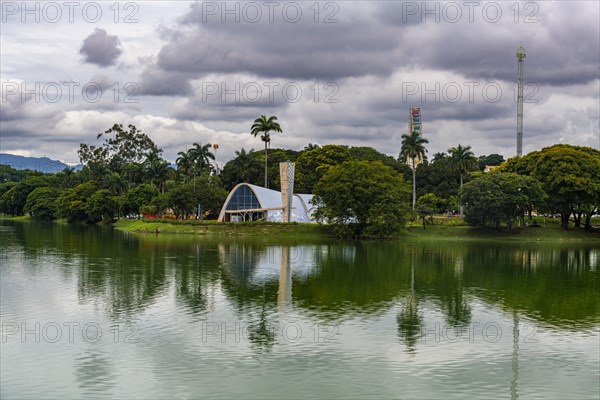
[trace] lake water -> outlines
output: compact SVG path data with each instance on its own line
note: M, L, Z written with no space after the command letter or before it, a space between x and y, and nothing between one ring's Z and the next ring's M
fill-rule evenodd
M1 399L180 398L443 398L599 399L600 393L600 246L598 242L560 244L429 241L359 242L324 241L279 243L272 239L204 238L200 236L136 235L101 227L0 221L0 274L2 339L0 355L0 395Z

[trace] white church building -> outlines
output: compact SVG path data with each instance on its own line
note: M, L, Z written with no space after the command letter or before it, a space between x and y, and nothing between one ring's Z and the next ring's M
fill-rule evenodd
M285 195L282 196L282 192L246 183L240 183L231 190L221 210L218 220L222 222L264 221L279 222L284 222L284 199ZM301 223L316 222L313 215L315 210L313 206L310 202L313 197L313 194L293 194L291 204L290 222L297 222Z

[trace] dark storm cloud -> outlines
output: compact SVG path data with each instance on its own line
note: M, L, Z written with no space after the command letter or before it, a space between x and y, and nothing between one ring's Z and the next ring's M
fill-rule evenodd
M196 3L184 18L185 23L195 29L183 29L177 34L170 34L170 42L161 49L158 55L158 66L165 71L185 73L196 77L211 73L243 73L272 78L333 80L342 77L370 74L383 75L389 74L395 67L392 63L382 63L381 60L394 51L399 43L390 30L383 26L375 29L376 21L365 22L371 19L370 15L363 15L355 9L340 2L337 23L315 23L312 16L307 14L297 23L286 22L280 15L272 22L247 23L242 19L238 24L230 18L230 22L222 23L220 18L211 18L204 24L201 3Z
M114 65L118 57L122 54L122 50L120 48L120 42L117 36L107 34L107 32L103 29L96 28L90 35L85 38L81 47L79 53L84 56L84 62L94 64L104 67Z
M385 75L393 70L393 65L379 62L382 56L393 48L382 50L366 44L362 46L358 43L344 45L332 43L330 48L319 48L313 44L324 40L323 37L330 37L330 33L324 32L320 35L304 35L291 33L283 34L276 31L258 35L250 31L239 36L229 34L212 37L199 31L192 35L177 38L168 45L162 48L158 56L158 64L163 70L182 72L199 75L211 73L246 73L266 77L294 79L309 79L332 80L342 77L370 74ZM277 49L277 43L269 44L273 37L283 36L289 36L286 48ZM352 41L352 36L346 39ZM373 42L379 42L376 37Z
M388 120L403 124L408 120L409 108L414 107L421 107L424 119L429 122L443 120L475 121L508 116L516 112L516 105L512 100L512 94L505 89L503 95L496 98L487 100L482 97L480 92L473 95L472 101L470 101L468 94L464 93L458 101L454 102L444 97L443 90L439 89L437 100L432 97L429 101L418 100L414 101L402 101L401 97L396 93L380 98L371 98L364 103L365 115L376 115L380 118L384 117Z
M477 30L477 36L466 30L452 30L452 41L441 30L426 41L426 45L420 48L419 54L414 57L414 62L436 69L453 71L474 79L516 81L516 48L522 39L518 34L505 31L502 27L490 24L490 27ZM556 36L553 31L538 25L539 31L545 33L525 39L523 44L526 50L525 69L527 81L556 86L560 86L590 82L599 77L598 64L600 57L599 29L597 25L588 27L586 31L563 31L561 36ZM587 43L583 52L581 42Z
M535 97L545 109L540 113L535 113L536 104L526 104L526 128L530 140L558 140L548 133L567 129L564 113L546 102L558 92L576 96L598 97L588 91L598 77L599 42L598 11L580 3L572 8L561 3L537 3L536 23L524 24L522 3L519 23L515 23L509 7L515 3L494 3L502 7L504 17L496 23L477 15L472 23L464 17L456 23L430 18L424 23L419 15L406 15L406 2L384 2L368 3L340 2L336 24L315 24L309 17L292 24L276 18L274 22L249 23L242 18L236 23L230 16L224 24L221 15L207 19L199 2L182 18L183 25L172 30L163 39L166 43L156 55L152 71L156 78L176 74L193 86L193 96L186 87L165 88L164 93L188 96L170 109L174 118L210 123L211 127L230 127L250 121L262 113L276 114L294 130L294 136L318 143L367 143L384 147L396 142L408 128L408 108L419 105L423 110L426 135L432 140L432 148L444 149L458 141L469 142L482 148L490 147L499 152L514 146L516 107L514 95L517 65L516 50L522 40L527 52L525 82L534 84ZM252 79L282 82L332 81L339 85L339 103L255 104L246 101L236 102L202 101L201 83L216 76L225 81ZM429 88L457 84L463 89L462 97L454 103L436 89L439 100L430 97L422 98L422 84ZM499 101L487 99L481 90L487 85L501 85L502 91ZM403 95L403 83L419 84L419 93L407 99ZM475 100L469 102L467 84L475 86Z
M143 33L119 31L118 38L98 29L86 38L80 52L91 65L81 66L71 60L59 60L54 66L69 75L69 68L80 68L81 81L97 83L105 94L99 102L86 102L77 95L74 103L38 104L15 94L0 109L3 138L10 147L20 151L45 145L76 158L74 148L115 122L137 120L139 125L149 124L148 131L157 131L167 152L172 156L195 140L222 136L221 157L229 156L242 145L260 147L261 142L247 134L252 121L261 114L276 115L285 127L285 134L278 136L278 146L300 148L310 142L367 145L397 156L401 135L408 131L408 109L414 105L423 108L424 134L430 141L430 154L460 143L473 145L476 152L513 154L515 146L516 106L511 88L516 79L516 49L521 41L526 48L525 81L537 83L539 104L525 104L525 148L530 150L562 140L598 146L599 10L590 2L492 2L503 6L504 17L497 24L482 20L480 12L472 24L463 17L457 24L429 19L423 23L419 14L405 15L407 5L421 7L425 2L317 2L322 11L316 24L311 9L316 2L299 2L305 14L296 24L283 20L278 12L274 22L249 23L242 18L237 24L230 16L224 24L221 13L205 20L201 3L195 3L176 21L153 21ZM225 83L228 90L252 82L300 83L306 94L299 103L283 101L279 91L274 102L267 101L266 90L258 102L247 98L243 88L239 102L226 93L223 101L221 84ZM465 91L457 103L444 98L421 100L422 90L404 99L403 83L425 84L429 88L458 83ZM524 4L535 4L538 8L536 24L515 23L509 6L520 5L522 21ZM481 88L488 82L501 84L503 91L501 102L483 100ZM139 103L125 103L124 84L130 81L139 85ZM323 85L331 81L340 86L336 103L325 103ZM17 60L7 79L24 79L19 71L33 69L26 58ZM96 65L103 66L121 64L120 77L96 75ZM336 4L336 23L324 24L324 4ZM478 84L474 102L466 100L465 82ZM311 101L309 87L317 82L321 89L321 101ZM214 5L241 8L253 2L208 2ZM218 84L217 92L206 93L203 84ZM70 49L78 47L80 38L90 33L88 24ZM126 54L121 54L119 38L128 45ZM65 142L59 150L52 141L56 137ZM43 85L44 70L34 75ZM427 2L441 7L453 2ZM119 80L119 91L112 90ZM277 2L280 11L285 3Z
M523 22L529 13L523 12L523 3L497 3L503 16L498 22L492 22L476 12L473 24L464 16L457 24L450 24L442 19L441 23L425 23L420 25L428 29L419 29L419 35L414 42L417 48L409 62L435 69L453 71L477 79L516 81L516 49L519 43L523 44L528 54L525 61L526 71L526 81L558 86L589 82L599 78L598 64L600 57L600 41L599 10L585 6L588 2L535 2L536 9L533 19L527 23ZM515 24L514 7L519 4L520 9L519 22Z
M176 119L207 122L223 121L227 121L231 123L249 121L254 120L257 116L265 113L265 109L260 107L253 106L239 107L209 104L198 102L186 102L184 105L175 107L172 114ZM277 110L268 110L273 114L277 114Z
M223 10L207 17L203 4L196 2L182 20L187 27L169 35L169 42L158 52L157 65L161 71L182 73L191 78L197 78L210 73L239 73L271 78L337 80L349 77L372 76L386 77L398 68L412 67L451 71L472 79L491 79L514 81L516 73L516 49L522 40L529 54L526 60L528 81L557 86L588 82L598 78L598 61L600 54L598 12L575 11L562 5L539 3L535 16L538 22L527 24L521 21L528 14L521 10L520 23L515 23L510 4L501 3L502 17L498 22L490 22L489 16L482 17L482 5L474 14L474 20L469 22L468 11L464 8L462 17L454 24L445 20L444 3L430 2L438 5L440 22L430 15L424 23L420 13L407 15L407 3L421 7L426 3L407 2L378 2L372 4L340 2L335 16L338 22L330 24L314 22L308 7L303 7L304 17L296 23L287 22L276 12L272 24L263 17L258 23L249 23L240 10L238 23L233 16L226 16L226 23L222 22Z
M140 95L165 96L184 96L192 94L192 87L188 77L184 74L175 72L162 71L152 66L141 72L139 83Z
M0 119L3 123L1 132L3 137L9 137L16 132L20 135L27 135L31 136L38 135L44 135L44 133L39 131L29 131L28 127L36 121L43 121L50 128L54 126L64 115L64 111L60 110L60 108L52 104L47 104L35 102L32 98L23 100L21 96L3 94L2 105L0 108Z
M255 119L257 115L266 114L279 114L291 105L283 99L280 92L276 93L268 93L260 82L246 80L242 82L234 82L230 79L226 82L219 82L213 81L207 81L199 82L195 91L195 95L189 97L182 103L173 108L173 116L178 119L201 121L226 121L241 122ZM244 89L250 86L253 87L262 88L260 92L254 92ZM269 95L273 95L272 100Z

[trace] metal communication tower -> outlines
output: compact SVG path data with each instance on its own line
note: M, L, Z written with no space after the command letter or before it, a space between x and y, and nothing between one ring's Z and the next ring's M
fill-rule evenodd
M523 112L524 90L524 60L526 56L525 49L521 44L518 49L516 55L518 62L518 86L517 109L517 156L520 157L522 156L523 128Z

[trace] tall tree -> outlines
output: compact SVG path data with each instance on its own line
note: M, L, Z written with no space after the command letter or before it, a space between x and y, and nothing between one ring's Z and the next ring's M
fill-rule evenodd
M38 187L28 195L23 211L31 214L34 218L44 220L53 220L56 216L56 200L60 194L59 189L51 187Z
M319 220L326 220L342 235L350 235L358 237L391 237L399 235L401 229L404 225L406 218L410 212L409 202L410 192L409 186L401 175L391 168L378 161L374 162L364 161L349 161L339 165L331 166L315 186L313 203L317 209L315 217Z
M82 172L87 180L94 180L98 181L110 171L110 155L108 149L105 147L98 147L93 145L89 146L87 144L81 143L78 152L79 159L83 166Z
M130 123L125 130L122 124L114 124L111 128L97 135L98 140L104 137L104 142L98 146L81 143L78 151L78 155L81 163L84 164L83 171L84 175L96 181L100 182L107 173L113 172L117 172L126 177L130 175L123 170L134 164L141 165L149 153L154 152L160 155L162 152L150 138L150 137ZM131 186L131 180L127 183Z
M140 208L151 205L152 200L159 195L158 190L153 186L146 184L142 184L128 191L123 197L122 202L122 211L124 215L133 214L137 215L141 213Z
M295 187L299 193L313 193L314 187L327 171L332 166L338 165L344 162L352 160L352 156L349 150L348 146L338 145L325 145L322 147L316 147L310 150L303 151L298 157L296 161L296 178Z
M477 163L477 160L474 154L471 150L471 146L462 146L460 143L458 146L450 148L448 151L450 153L452 169L459 174L460 180L460 187L462 190L463 184L463 178L465 174L472 170ZM459 208L460 216L463 217L463 208L461 200L459 196Z
M483 175L465 184L461 194L466 206L465 221L473 225L484 226L490 224L500 229L500 222L506 222L507 228L511 230L519 218L523 218L526 212L533 209L541 209L547 197L543 190L540 182L529 176L520 175L515 173L492 172Z
M477 163L480 170L483 171L485 170L486 166L498 166L502 164L505 160L503 156L499 154L492 154L488 155L483 155L478 158L478 162Z
M71 187L74 180L75 171L74 167L72 167L66 166L62 171L57 174L60 178L61 186L64 188L69 188Z
M128 189L131 189L133 183L134 184L141 183L143 179L144 171L144 165L141 163L133 162L129 162L124 164L122 168L122 176L127 180Z
M50 186L47 177L43 177L32 175L19 182L4 193L0 199L0 212L9 213L14 216L23 215L23 210L29 194L39 187L45 187Z
M211 165L210 161L215 159L215 155L209 150L212 146L211 144L207 144L203 145L200 143L194 143L192 148L188 152L190 155L193 162L194 168L194 182L193 189L195 193L195 189L196 175L202 175L205 171L209 174L211 169Z
M114 194L117 195L121 195L127 190L128 186L127 182L121 174L115 172L107 175L103 181L103 186Z
M116 124L104 132L97 135L97 140L104 136L106 137L103 147L107 150L110 158L109 162L110 166L113 171L119 172L123 164L130 162L143 162L147 154L151 152L155 152L160 155L162 152L150 138L144 133L131 124L127 126L128 130L124 129L123 124Z
M448 158L448 154L444 152L438 152L434 154L431 162L434 163L444 160Z
M261 165L258 159L254 155L254 149L247 151L243 148L240 150L235 152L236 157L225 164L221 174L221 177L227 189L231 189L240 182L251 183L257 182L260 175Z
M539 151L532 152L522 157L511 158L498 169L502 171L511 172L532 176L541 182L544 190L548 194L547 211L554 213L560 213L563 228L567 229L569 225L569 217L572 213L576 227L581 226L581 219L585 215L585 227L591 230L591 219L600 207L600 151L589 147L573 146L565 144L560 144L544 148Z
M192 157L188 151L176 153L180 156L176 159L176 163L178 170L182 172L184 177L184 182L186 182L194 165L193 166L194 162Z
M214 161L216 156L209 150L212 148L212 144L207 144L203 145L200 143L194 143L192 148L188 152L190 156L196 169L197 174L201 175L205 172L210 172L211 168L211 160Z
M414 131L409 134L402 134L402 145L399 158L403 162L411 162L412 170L413 182L412 205L413 210L415 209L416 201L416 165L417 159L424 160L427 152L427 150L424 145L428 143L428 140L423 138L418 132Z
M282 132L280 125L277 121L277 116L272 116L267 119L265 115L261 115L261 117L256 119L251 127L251 134L255 137L261 133L260 139L265 143L265 180L264 187L266 188L268 185L268 172L267 168L268 163L267 160L268 156L267 151L267 146L270 142L270 132Z
M164 194L164 182L168 179L170 170L169 163L165 160L160 157L157 153L153 151L148 154L145 161L145 165L148 176L152 185L156 185L159 190Z

